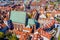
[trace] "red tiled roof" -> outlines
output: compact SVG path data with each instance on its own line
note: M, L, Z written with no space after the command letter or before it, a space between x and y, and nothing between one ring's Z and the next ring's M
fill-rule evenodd
M52 35L46 32L42 29L39 29L38 31L41 35L42 36L43 36L49 39L53 36Z
M55 22L55 20L50 21L52 22L47 23L45 27L43 28L51 28L52 26Z
M32 6L36 6L37 2L35 1L31 3Z
M23 33L23 32L17 30L17 31L14 32L18 35L24 34Z
M32 30L31 28L30 28L23 28L23 30L28 30L31 34Z

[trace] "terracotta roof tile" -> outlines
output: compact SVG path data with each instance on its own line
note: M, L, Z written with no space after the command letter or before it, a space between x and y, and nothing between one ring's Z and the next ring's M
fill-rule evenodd
M43 36L49 39L53 36L47 32L46 32L42 29L40 29L38 30L41 35L42 36Z

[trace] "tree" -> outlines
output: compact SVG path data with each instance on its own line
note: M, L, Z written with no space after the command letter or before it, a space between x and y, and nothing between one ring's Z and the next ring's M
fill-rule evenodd
M8 39L11 40L17 40L19 39L15 36L17 35L13 35Z
M3 38L5 37L3 36L5 36L3 32L0 32L0 39Z
M10 32L8 32L4 35L8 38L12 36L12 33Z
M51 40L55 40L53 36Z
M58 37L58 40L60 40L60 34Z

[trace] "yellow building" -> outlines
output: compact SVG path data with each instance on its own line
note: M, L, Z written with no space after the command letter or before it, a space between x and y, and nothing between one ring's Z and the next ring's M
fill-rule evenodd
M47 15L46 13L47 18L50 18L52 16L51 12L47 12Z

